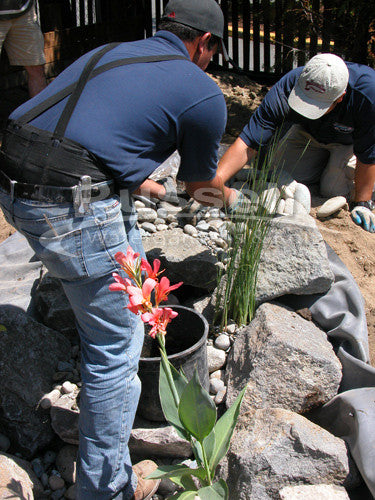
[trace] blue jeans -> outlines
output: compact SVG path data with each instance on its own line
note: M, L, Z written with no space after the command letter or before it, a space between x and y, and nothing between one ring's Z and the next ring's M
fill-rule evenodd
M77 214L70 203L56 204L20 199L11 200L9 195L0 189L0 204L8 221L25 236L37 256L45 265L52 276L60 279L75 314L81 341L81 364L82 386L80 402L79 451L77 474L77 496L78 500L129 499L133 496L137 481L132 469L128 446L128 442L140 394L140 383L137 374L144 332L140 318L124 308L127 300L121 293L109 291L108 286L113 282L112 273L120 269L113 256L119 251L126 252L128 245L143 254L141 239L137 228L134 209L124 219L121 209L121 204L117 195L105 200L91 202L85 215Z

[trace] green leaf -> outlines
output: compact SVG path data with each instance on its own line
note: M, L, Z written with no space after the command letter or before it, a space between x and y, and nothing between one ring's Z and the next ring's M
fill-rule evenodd
M203 466L204 461L202 447L201 442L200 444L198 440L192 439L191 442L191 444L193 451L194 456L196 461L199 466Z
M183 476L180 478L180 482L179 483L173 479L171 479L171 480L187 491L196 491L199 489L198 488L195 484L192 477L190 476Z
M180 477L188 475L193 475L201 479L205 479L205 472L204 468L191 468L183 464L176 465L163 465L158 467L157 469L147 476L147 479L158 479L163 477L174 478Z
M227 485L223 479L220 479L219 481L209 486L202 488L198 490L198 494L201 500L228 500L229 494Z
M216 437L215 432L215 427L210 433L204 440L203 443L203 447L205 451L208 462L209 461L215 450Z
M238 396L233 404L216 423L214 430L216 438L214 451L212 453L209 462L211 476L214 477L215 471L218 464L228 451L232 435L239 415L240 407L246 389L246 385Z
M200 441L202 441L210 433L214 426L216 421L216 407L206 390L204 390L200 384L197 370L195 370L193 377L186 387L181 396L178 409L178 413L180 420L187 431Z
M196 490L194 491L185 491L176 495L174 495L170 497L168 497L169 499L178 500L194 500L196 495L197 495L197 491Z
M180 437L189 441L190 440L190 436L181 423L178 413L178 407L175 402L166 369L168 363L171 370L172 378L178 394L180 397L187 384L186 380L170 363L164 353L161 350L161 359L159 381L159 396L163 412L166 419L176 430Z

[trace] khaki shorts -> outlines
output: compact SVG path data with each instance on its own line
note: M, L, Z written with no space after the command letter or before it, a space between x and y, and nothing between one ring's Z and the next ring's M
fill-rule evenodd
M328 144L319 143L299 125L293 125L281 140L276 151L274 162L274 166L278 169L287 171L297 181L308 185L316 182L320 182L320 191L323 197L330 197L341 195L345 196L352 192L354 181L354 170L356 161L353 157L353 146L334 143Z
M45 63L44 48L44 38L36 17L35 9L33 6L28 12L21 16L10 20L0 20L0 51L3 45L4 45L11 65L30 66L41 65Z

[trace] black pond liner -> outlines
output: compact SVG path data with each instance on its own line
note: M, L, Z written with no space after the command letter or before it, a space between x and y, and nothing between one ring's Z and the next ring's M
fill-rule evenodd
M207 391L209 387L209 379L207 357L207 339L209 327L206 319L198 312L187 307L174 305L172 309L178 312L178 316L172 320L167 329L166 342L166 348L169 361L178 369L182 369L187 378L191 379L197 367L200 382ZM159 380L160 360L158 342L146 334L139 365L138 375L142 384L142 390L138 407L137 414L146 419L160 422L165 421L159 398Z

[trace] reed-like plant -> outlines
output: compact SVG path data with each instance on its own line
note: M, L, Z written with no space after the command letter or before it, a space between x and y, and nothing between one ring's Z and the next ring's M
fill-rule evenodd
M258 269L263 245L269 230L274 209L271 205L277 204L279 200L261 194L267 189L269 183L276 184L278 176L276 169L272 169L277 140L275 139L268 148L264 158L260 165L259 156L255 159L249 171L248 177L241 189L242 193L251 201L242 203L230 217L227 226L230 237L229 247L224 258L223 266L219 266L216 299L215 321L219 323L221 327L226 327L229 319L234 320L237 325L247 325L253 318L256 306L256 288Z

